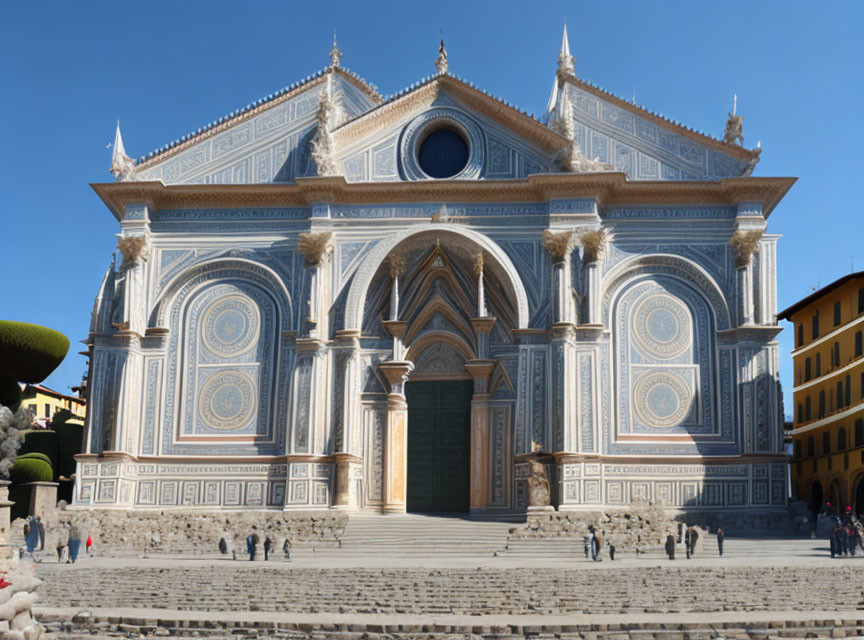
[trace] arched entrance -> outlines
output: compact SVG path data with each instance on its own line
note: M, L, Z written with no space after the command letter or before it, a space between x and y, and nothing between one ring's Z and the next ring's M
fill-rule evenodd
M436 231L407 237L387 255L370 282L362 316L363 336L391 337L393 358L378 365L390 385L385 453L385 512L455 512L484 511L490 507L490 401L497 386L509 377L495 354L495 349L512 350L512 332L522 320L517 296L502 263L484 249L489 239L479 243L463 235ZM497 469L512 463L512 451L500 451Z
M810 502L811 510L818 513L821 510L824 499L822 486L820 482L817 480L812 483L810 494L811 498Z

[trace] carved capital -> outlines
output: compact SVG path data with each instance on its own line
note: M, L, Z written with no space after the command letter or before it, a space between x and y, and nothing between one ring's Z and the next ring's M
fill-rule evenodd
M484 252L480 251L474 255L474 270L475 274L479 277L483 276L485 261Z
M404 258L395 253L391 253L388 258L390 278L396 278L401 277L406 272L406 262Z
M613 235L607 229L601 228L599 229L582 232L579 236L579 242L583 249L583 257L586 262L593 262L599 259Z
M548 250L552 259L553 263L561 262L567 259L572 249L573 241L573 231L567 231L556 233L548 229L544 230L541 242L544 247Z
M735 262L736 268L741 268L749 265L752 254L758 251L759 244L763 231L758 229L736 231L732 236L729 243L735 253Z
M121 268L123 269L135 266L140 261L145 261L149 258L150 244L148 234L138 234L119 238L117 246L122 255L122 261Z
M307 266L316 266L325 261L332 249L330 242L332 236L331 232L314 233L306 232L299 235L296 247L298 252L304 256Z

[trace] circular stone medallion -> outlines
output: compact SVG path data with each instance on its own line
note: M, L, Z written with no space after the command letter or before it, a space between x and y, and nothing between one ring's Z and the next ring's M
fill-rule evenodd
M691 346L691 323L689 311L681 302L670 296L662 294L653 294L642 300L637 306L633 315L633 336L638 346L649 355L658 359L668 359L678 356Z
M199 414L205 425L213 429L228 430L233 430L244 427L252 417L255 410L255 384L250 375L241 372L229 371L216 374L205 382L201 390L199 398Z
M218 299L211 304L204 313L203 322L203 340L208 349L215 354L224 357L233 357L246 352L255 346L259 332L259 317L257 307L242 295L230 295Z
M663 372L649 373L639 380L635 387L634 394L635 410L642 422L647 426L654 428L670 428L678 425L688 416L693 396L685 381L675 374Z

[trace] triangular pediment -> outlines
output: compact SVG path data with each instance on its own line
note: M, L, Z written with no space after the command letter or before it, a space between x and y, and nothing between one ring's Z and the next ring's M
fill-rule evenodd
M560 103L564 94L571 109L575 140L586 157L610 164L618 171L624 172L629 180L711 180L749 175L759 158L759 150L749 150L737 145L721 141L683 126L621 99L575 77L568 74L559 78L555 101Z
M294 181L299 176L314 175L315 167L309 156L309 142L314 132L320 93L328 75L332 75L332 91L342 106L346 118L351 119L375 106L382 99L372 87L353 73L339 67L331 67L223 117L138 160L136 180L161 181L167 184L250 184Z
M569 143L561 135L526 113L450 75L440 75L428 78L334 130L333 135L336 157L347 180L353 182L397 181L426 178L408 167L416 151L411 145L411 136L428 121L453 120L455 124L466 132L472 151L479 151L476 170L462 179L516 179L539 173L556 173L562 171L561 152Z

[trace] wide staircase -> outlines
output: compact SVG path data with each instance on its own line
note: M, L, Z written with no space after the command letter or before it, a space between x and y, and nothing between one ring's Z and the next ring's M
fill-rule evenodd
M459 515L419 514L402 514L382 516L351 516L347 527L339 542L297 542L293 551L298 555L307 556L311 554L318 558L373 560L377 557L390 559L399 557L406 560L428 558L490 558L506 547L510 529L524 521L524 516L504 516L494 519L477 519Z

